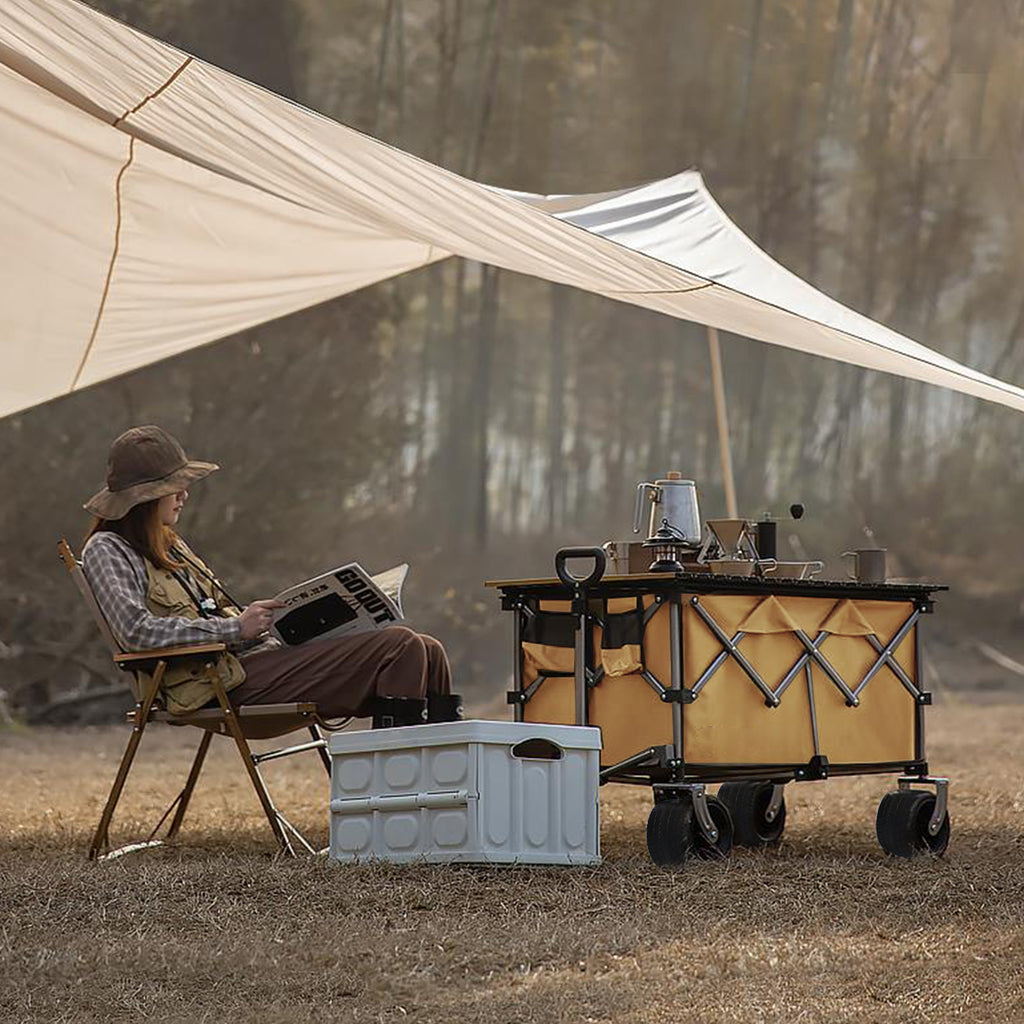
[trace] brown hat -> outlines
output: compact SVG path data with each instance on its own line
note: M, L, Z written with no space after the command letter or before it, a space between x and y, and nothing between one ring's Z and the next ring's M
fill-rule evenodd
M136 505L178 492L219 468L216 464L189 460L179 442L157 426L132 427L113 442L108 458L107 486L83 505L86 510L100 518L110 520L120 519Z

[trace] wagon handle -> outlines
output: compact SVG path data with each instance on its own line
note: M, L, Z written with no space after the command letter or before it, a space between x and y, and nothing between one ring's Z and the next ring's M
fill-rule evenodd
M603 576L606 566L606 555L603 549L596 547L573 547L560 549L555 556L555 572L561 582L571 588L575 589L598 582ZM566 567L566 560L580 558L594 559L594 567L589 575L580 577L573 574Z

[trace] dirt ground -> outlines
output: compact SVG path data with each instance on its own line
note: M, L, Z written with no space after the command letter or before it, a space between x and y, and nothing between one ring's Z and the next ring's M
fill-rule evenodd
M234 1024L325 1021L604 1022L799 1022L1024 1021L1024 704L978 707L948 701L930 711L929 756L934 770L952 777L953 840L944 860L887 860L874 840L874 811L890 780L870 777L789 786L787 834L779 848L671 871L652 868L644 842L649 791L609 786L602 791L603 864L595 869L339 866L323 858L288 861L274 856L272 842L227 741L217 739L178 845L97 865L83 856L127 733L116 727L0 732L0 1022L230 1021ZM114 842L124 841L159 813L187 766L195 733L153 727L114 824ZM326 843L326 778L311 754L265 768L281 804L294 821Z

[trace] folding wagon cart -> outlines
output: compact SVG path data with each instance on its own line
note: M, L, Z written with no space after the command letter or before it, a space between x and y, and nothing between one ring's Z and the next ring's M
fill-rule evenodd
M925 752L924 715L932 697L921 684L920 619L933 610L933 593L948 588L931 584L724 576L683 571L605 577L602 549L581 548L558 551L555 578L493 581L514 621L514 688L508 695L518 721L599 726L603 735L600 781L651 785L655 802L647 824L648 848L656 864L679 864L691 856L725 857L733 845L764 846L780 840L786 819L785 784L844 775L898 773L898 788L881 799L876 820L877 839L888 854L907 857L923 851L941 855L948 844L947 779L930 777ZM594 559L594 569L587 577L572 576L565 562L580 558ZM716 797L706 793L708 783L722 783Z

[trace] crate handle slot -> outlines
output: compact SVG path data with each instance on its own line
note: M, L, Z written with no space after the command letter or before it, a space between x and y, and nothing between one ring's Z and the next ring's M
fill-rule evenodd
M521 741L511 748L512 757L521 758L551 760L560 760L563 756L563 749L550 740L540 738L534 738Z

